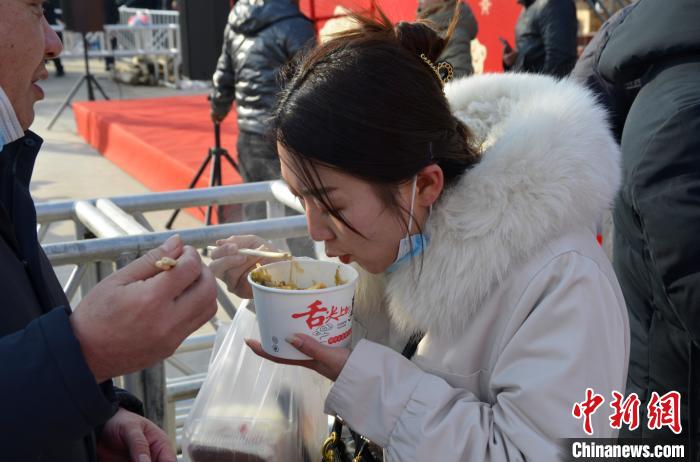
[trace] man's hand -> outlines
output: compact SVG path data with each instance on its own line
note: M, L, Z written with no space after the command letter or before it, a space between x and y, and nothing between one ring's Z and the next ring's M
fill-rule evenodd
M215 123L221 123L226 117L226 115L222 115L217 113L212 110L210 113L212 121Z
M184 245L178 236L173 236L162 245L103 280L83 299L69 319L87 362L98 383L110 378L143 369L171 355L186 337L216 314L216 283L211 271L202 264L200 256L194 248ZM156 262L165 256L176 260L176 265L172 269L165 271L156 266Z
M176 462L176 455L166 434L152 422L138 415L121 408L104 426L97 447L98 458L100 462Z
M349 349L329 347L318 342L312 337L302 334L296 334L285 340L298 350L313 359L310 360L289 360L275 357L270 355L263 350L259 341L248 339L245 340L246 344L258 355L269 360L280 364L297 365L311 369L331 380L335 381L344 367L351 352Z
M515 63L517 59L518 54L517 50L509 49L511 50L504 50L503 55L503 61L504 65L508 68L511 68Z

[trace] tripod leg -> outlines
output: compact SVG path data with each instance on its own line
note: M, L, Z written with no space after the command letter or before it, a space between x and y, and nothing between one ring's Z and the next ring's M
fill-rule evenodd
M58 111L56 112L47 126L47 128L49 131L63 112L71 103L72 99L75 95L83 83L87 79L83 75L76 83L66 99L62 104Z
M195 185L201 176L203 172L209 163L211 159L211 152L209 152L205 160L200 167L195 176L188 186L187 190L188 189L192 189ZM176 209L173 213L168 221L165 226L166 229L171 229L174 222L180 211L180 209Z
M222 150L222 155L226 158L229 163L234 169L234 170L240 174L241 174L241 171L239 165L230 155L226 150Z
M110 100L110 99L100 85L95 77L91 75L91 79L95 86L99 91L102 95L105 100Z
M214 158L210 176L209 187L216 186L217 180L218 180L220 185L220 158L219 154L215 148L211 153L213 158ZM205 217L205 223L208 227L211 223L211 214L213 206L211 204L207 207L207 211Z

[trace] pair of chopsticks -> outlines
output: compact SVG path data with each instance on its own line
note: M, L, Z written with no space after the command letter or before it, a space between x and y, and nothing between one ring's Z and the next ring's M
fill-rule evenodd
M263 258L280 259L288 260L292 259L292 255L290 253L284 252L264 251L266 250L255 249L241 248L243 249L238 249L238 253L243 255L259 257ZM212 251L218 248L215 246L208 246L206 250Z

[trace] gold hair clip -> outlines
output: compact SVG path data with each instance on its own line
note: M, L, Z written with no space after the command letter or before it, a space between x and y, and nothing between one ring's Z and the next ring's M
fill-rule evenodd
M452 79L454 75L453 66L449 63L445 61L438 62L437 66L423 53L421 53L420 57L425 63L429 65L436 75L438 79L443 87L447 83Z

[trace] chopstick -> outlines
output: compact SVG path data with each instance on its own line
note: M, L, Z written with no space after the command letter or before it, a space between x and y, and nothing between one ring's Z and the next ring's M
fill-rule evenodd
M268 251L256 249L242 248L244 249L238 249L238 253L243 255L260 257L264 258L279 259L283 259L288 260L292 259L292 254L285 252L278 252ZM208 246L207 249L211 251L216 249L218 247L212 246Z

